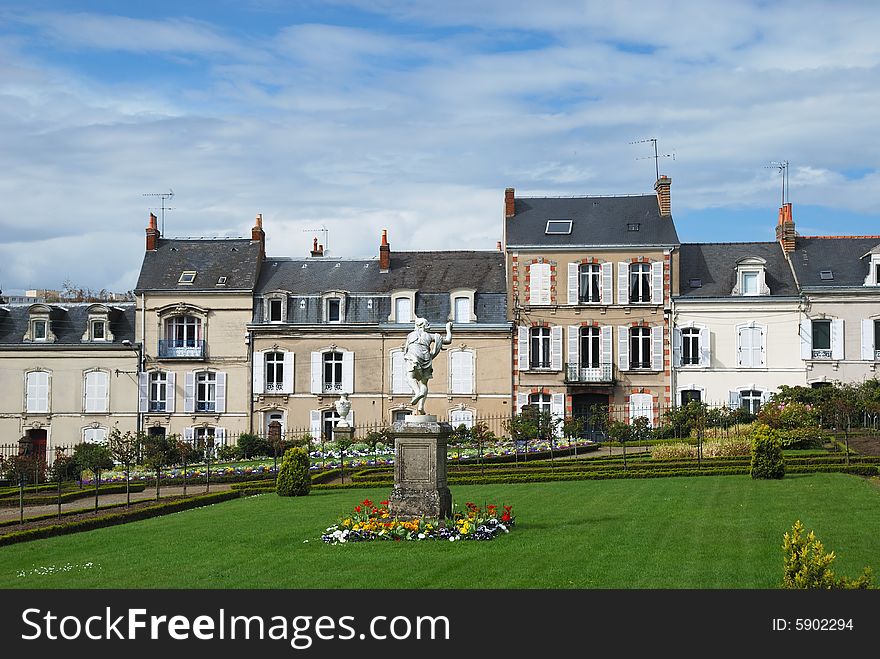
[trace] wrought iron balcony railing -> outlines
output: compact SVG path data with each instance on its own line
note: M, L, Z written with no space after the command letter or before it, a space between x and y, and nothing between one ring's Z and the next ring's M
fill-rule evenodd
M159 340L159 358L184 359L205 359L205 342L201 340Z
M614 364L610 363L604 363L597 366L586 366L575 363L566 363L565 374L565 378L566 382L575 384L582 383L613 383L615 378Z

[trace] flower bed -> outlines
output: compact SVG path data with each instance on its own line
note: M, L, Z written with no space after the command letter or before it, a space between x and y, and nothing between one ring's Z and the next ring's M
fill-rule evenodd
M503 506L500 517L497 505L487 505L484 509L468 501L465 513L454 513L453 519L441 520L426 517L403 520L390 516L387 500L375 505L369 498L354 507L353 512L340 520L337 524L327 528L321 539L331 545L375 540L398 541L444 540L451 541L473 540L482 541L492 540L502 533L508 533L515 520L510 506Z

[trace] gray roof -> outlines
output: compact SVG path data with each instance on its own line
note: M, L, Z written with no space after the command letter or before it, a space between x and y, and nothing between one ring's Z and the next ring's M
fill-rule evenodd
M791 258L801 287L862 287L868 274L870 258L861 258L880 245L880 236L830 237L798 237L796 239L796 249ZM833 279L826 280L820 279L820 271L832 271Z
M555 198L515 197L515 216L506 219L506 246L511 247L536 245L543 246L592 245L679 245L679 239L671 216L665 217L660 216L657 196L653 194L632 196ZM547 221L557 219L572 219L571 235L545 235ZM628 230L627 224L639 224L639 231Z
M206 239L159 239L157 251L146 251L135 292L154 290L194 291L251 290L255 287L260 267L260 242L245 239L210 238ZM192 285L182 285L177 282L184 271L196 271L197 275ZM225 286L217 286L219 277L227 277Z
M738 260L749 257L757 257L765 260L765 281L770 290L770 296L797 296L799 292L790 268L778 242L745 242L743 243L712 243L682 244L680 248L680 298L730 297L736 282L736 268ZM702 287L691 287L691 280L701 280Z
M119 346L123 340L135 341L135 304L105 303L69 303L40 305L49 307L50 328L57 340L53 343L26 343L22 340L28 328L30 304L3 305L0 309L0 344L6 346L14 344L21 346L40 346L67 345L105 347L109 345ZM114 335L114 343L83 343L81 339L87 328L89 309L97 304L109 307L108 319L110 332Z

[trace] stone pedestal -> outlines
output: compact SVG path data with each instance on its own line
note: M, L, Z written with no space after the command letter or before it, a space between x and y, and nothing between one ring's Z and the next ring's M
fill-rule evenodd
M451 494L447 485L447 440L453 428L447 423L438 423L434 415L408 415L403 422L397 422L393 425L392 434L395 439L395 482L390 499L389 511L392 515L403 519L424 516L446 518L451 516Z
M336 441L343 440L344 443L347 440L351 440L353 436L354 432L354 428L350 426L346 425L336 425L333 429L333 440Z

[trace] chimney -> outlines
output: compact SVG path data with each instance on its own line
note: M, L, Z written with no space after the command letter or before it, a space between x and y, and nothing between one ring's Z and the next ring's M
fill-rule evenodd
M792 213L792 203L786 203L780 207L778 223L776 229L776 236L785 254L789 255L796 250L796 233Z
M501 241L497 241L497 247L496 245L497 251L502 252L503 250Z
M160 237L160 233L157 227L157 217L152 213L150 212L149 225L146 229L146 251L157 251L158 243Z
M381 273L387 273L390 269L390 246L387 239L387 229L383 229L379 251L379 265Z
M262 227L262 214L258 214L255 220L255 224L252 228L252 241L258 241L260 244L261 258L265 259L265 233Z
M514 217L515 213L515 189L511 187L505 189L505 217L508 218Z
M657 194L660 213L661 217L667 217L671 216L671 197L670 193L671 183L671 179L662 174L655 184L654 188Z
M311 257L322 257L324 254L323 245L319 245L317 237L315 237L313 241L313 248L311 252Z

